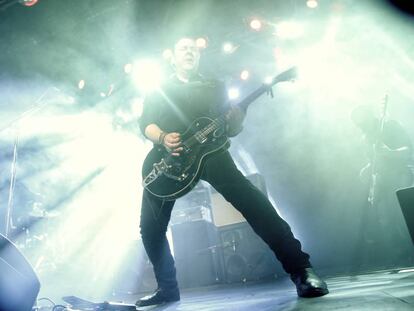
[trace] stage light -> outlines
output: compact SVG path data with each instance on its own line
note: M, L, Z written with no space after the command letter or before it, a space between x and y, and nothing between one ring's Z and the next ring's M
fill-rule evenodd
M207 39L203 37L200 37L196 39L196 46L201 49L205 49L207 47L208 43Z
M144 93L148 93L157 89L160 85L163 79L163 73L160 64L154 60L148 59L142 59L134 63L132 75L135 83L139 90Z
M247 70L243 70L240 75L240 78L243 80L247 80L249 77L249 71Z
M260 31L262 27L262 22L258 19L252 19L249 24L251 28L252 29L256 31Z
M318 6L318 2L315 0L307 0L306 4L309 8L313 8L312 9L317 7Z
M165 49L162 54L163 59L167 61L171 60L171 59L173 55L173 53L171 49Z
M229 54L233 53L236 49L236 48L231 42L228 42L224 43L222 47L223 51L225 54Z
M30 7L35 5L38 1L39 0L19 0L19 3L25 6Z
M128 64L125 64L124 68L124 72L127 74L130 74L132 72L133 66L131 63L126 63Z
M271 84L273 80L273 77L271 76L266 76L264 80L264 83L267 84Z
M286 21L284 22L280 22L280 23L276 25L276 35L281 38L284 39L294 39L299 37L303 35L304 31L302 25L292 21Z
M239 89L238 89L234 87L233 87L228 90L228 97L231 101L232 100L239 98L240 94Z
M78 82L78 87L80 90L84 89L85 85L85 79L84 81L83 79Z

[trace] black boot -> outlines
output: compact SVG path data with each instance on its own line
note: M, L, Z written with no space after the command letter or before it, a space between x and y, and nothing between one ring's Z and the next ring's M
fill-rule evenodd
M175 302L180 300L180 294L178 288L165 290L167 289L158 288L153 294L144 297L138 300L135 305L138 307L143 307L147 306L158 305L166 303Z
M296 284L297 293L299 297L307 297L305 298L317 297L325 295L329 293L326 283L320 278L316 274L312 268L307 268L291 274L291 280Z

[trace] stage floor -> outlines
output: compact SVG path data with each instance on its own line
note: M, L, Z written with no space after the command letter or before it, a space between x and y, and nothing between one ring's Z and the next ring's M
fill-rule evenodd
M220 286L182 291L182 300L178 303L150 308L142 308L138 310L189 311L231 311L258 310L262 311L291 310L321 311L326 310L373 310L377 311L390 310L414 310L414 270L402 273L397 270L390 270L352 276L346 276L326 278L331 293L326 296L312 299L298 298L292 282L287 278L266 283L258 283ZM129 297L126 302L132 302L138 297Z

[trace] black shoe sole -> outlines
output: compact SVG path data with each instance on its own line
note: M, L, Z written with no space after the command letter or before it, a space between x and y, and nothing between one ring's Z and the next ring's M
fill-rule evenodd
M302 298L314 298L323 296L328 294L330 290L321 288L319 289L314 289L306 293L301 293L297 292L298 296Z
M141 303L138 302L134 305L137 307L142 307L155 306L159 306L172 303L178 302L181 300L179 299L175 300L169 300L163 301L156 303L152 303L148 302L148 303L145 302Z

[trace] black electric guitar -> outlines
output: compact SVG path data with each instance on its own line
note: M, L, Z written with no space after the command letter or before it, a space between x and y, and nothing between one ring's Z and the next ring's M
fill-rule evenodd
M166 200L174 200L186 194L196 185L200 178L205 161L211 156L228 148L230 144L228 138L225 134L226 118L226 114L218 118L214 119L206 117L197 118L187 129L181 136L181 146L183 149L179 156L173 156L161 145L154 147L149 153L144 161L142 170L143 182L144 188L157 197ZM279 82L293 80L296 76L296 69L293 67L273 78L272 82L268 84L264 84L240 102L238 106L245 111L252 102L264 93L272 91L272 86Z

